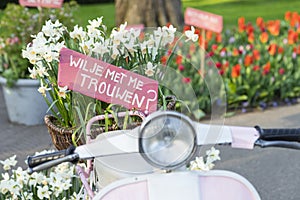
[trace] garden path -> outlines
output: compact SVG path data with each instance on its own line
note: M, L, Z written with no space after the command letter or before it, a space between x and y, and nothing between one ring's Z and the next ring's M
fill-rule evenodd
M270 148L266 149L255 148L254 150L234 150L225 146L217 146L221 151L221 161L216 163L216 168L228 170L238 173L245 177L255 185L263 200L298 200L300 196L300 192L299 188L300 182L300 176L296 176L300 171L300 160L299 158L300 152L294 150ZM1 88L0 91L0 160L3 160L10 156L16 154L19 162L18 165L26 168L24 161L28 155L31 155L38 151L46 149L54 149L45 125L32 126L28 126L13 124L8 121L7 114ZM252 126L259 125L264 128L273 127L300 127L300 104L288 106L269 109L265 111L253 112L234 116L225 120L226 125ZM2 172L0 168L0 173Z

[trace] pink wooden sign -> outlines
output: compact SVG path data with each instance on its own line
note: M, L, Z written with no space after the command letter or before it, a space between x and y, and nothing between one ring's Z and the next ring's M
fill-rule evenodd
M68 86L68 89L72 90L108 103L118 104L130 109L135 109L143 111L147 111L150 113L156 111L157 107L158 87L158 82L154 80L110 64L66 48L63 48L60 53L60 59L58 75L58 86Z
M208 30L219 33L222 32L223 26L223 17L221 16L206 12L197 9L191 8L187 8L185 12L184 18L186 24L194 26Z
M19 0L19 4L23 6L34 7L43 7L54 8L58 8L62 7L63 1L64 0Z

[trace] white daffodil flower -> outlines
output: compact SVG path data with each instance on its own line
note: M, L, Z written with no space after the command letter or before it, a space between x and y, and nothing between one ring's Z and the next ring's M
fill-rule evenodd
M214 165L215 166L214 162L218 160L220 160L219 154L221 152L213 147L210 150L206 151L206 156L205 160L203 157L196 157L195 160L191 161L190 164L189 169L192 170L196 170L207 171L213 169Z
M148 62L146 67L145 74L150 77L154 75L155 71L153 70L155 70L157 66L155 66L150 62Z
M220 151L216 149L215 149L213 146L210 150L206 151L207 158L207 162L210 163L212 163L216 161L221 159L219 155L220 153Z
M135 49L136 45L136 43L135 45L133 40L129 41L128 43L124 43L124 45L128 52L132 54L135 52L137 52L137 49Z
M96 42L94 45L94 49L93 47L92 52L97 54L98 56L102 57L104 54L109 52L109 50L107 46L107 45L104 44L100 42Z
M190 170L194 170L209 171L210 169L208 165L206 165L206 164L203 157L196 157L194 161L191 161L190 166Z
M36 70L37 74L41 77L49 76L48 71L47 73L48 70L43 64L42 62L37 62L36 65Z
M88 55L94 47L94 41L90 39L91 40L86 41L83 41L79 44L85 54Z
M97 28L98 28L102 25L103 17L98 17L97 19L89 20L88 21L90 25L87 26L88 30L90 28L94 28L92 29Z
M9 158L3 161L1 159L0 162L3 166L3 169L6 170L6 171L11 169L11 167L14 167L17 163L16 159L16 155L12 156Z
M74 27L74 28L72 32L70 32L70 37L73 39L83 40L86 36L86 32L84 31L82 27L80 27L77 25L75 26Z
M168 26L170 27L165 26L161 29L164 31L166 31L170 33L171 34L175 34L176 30L178 30L174 27L173 26L173 25Z
M42 187L40 186L36 187L38 188L37 194L40 199L45 199L43 198L50 199L50 194L53 192L49 191L49 187L46 185Z
M37 61L38 60L37 53L34 48L33 48L28 45L26 49L27 50L22 50L22 56L23 58L27 58L28 59L30 63L34 65Z
M65 99L66 98L66 94L68 87L69 86L66 86L62 87L58 86L59 90L58 95L63 98Z
M35 68L33 67L32 69L28 67L28 71L30 72L30 78L35 79L37 78L37 74L38 74Z
M57 19L53 24L51 20L48 20L42 28L42 32L46 35L44 36L48 36L50 41L56 42L60 39L63 34L64 30L64 28L61 23Z
M38 92L41 93L45 98L46 96L46 92L50 90L51 90L51 88L47 88L47 87L43 85L43 83L40 84L42 85L38 88Z
M197 41L199 36L196 34L195 33L195 29L192 25L191 27L191 30L185 31L186 38L187 36L186 42L192 40L194 42L196 42Z

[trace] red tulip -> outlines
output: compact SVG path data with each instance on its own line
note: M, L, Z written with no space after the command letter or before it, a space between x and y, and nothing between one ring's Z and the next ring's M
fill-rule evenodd
M282 75L285 73L285 69L284 68L280 68L279 70L279 74Z
M182 78L183 83L187 83L187 84L191 82L191 78L187 77L183 77L185 78Z
M263 67L263 73L262 71L263 75L269 74L268 73L270 72L270 68L271 68L270 62L266 63Z
M241 67L238 63L237 65L233 66L231 74L232 78L236 78L240 76Z

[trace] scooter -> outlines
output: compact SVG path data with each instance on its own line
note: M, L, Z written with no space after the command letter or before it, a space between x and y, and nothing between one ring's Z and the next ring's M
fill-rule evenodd
M259 126L249 127L210 125L199 123L180 113L173 111L157 111L146 117L137 112L130 112L130 114L139 116L144 119L141 125L130 130L124 130L112 131L98 136L93 140L88 137L87 144L48 154L28 157L28 173L46 169L64 162L70 162L77 163L81 160L87 160L88 166L86 171L77 164L77 172L90 198L96 200L165 200L169 199L176 200L188 199L195 200L260 200L260 196L253 185L246 179L240 175L233 172L222 170L200 171L189 171L186 167L199 152L203 145L230 144L232 148L252 149L256 146L265 147L278 147L300 149L300 129L263 129ZM93 123L104 118L104 116L97 116L90 119L86 128L89 137L90 130ZM94 183L91 188L91 177L94 173ZM119 116L125 116L121 112Z

